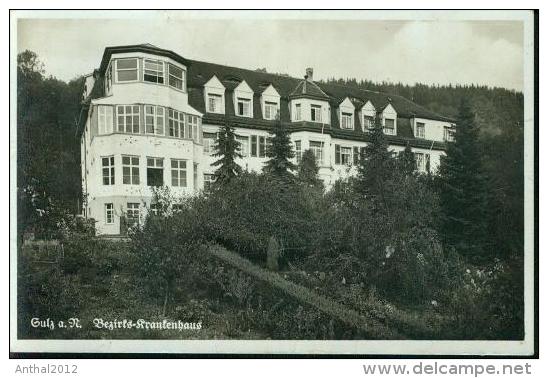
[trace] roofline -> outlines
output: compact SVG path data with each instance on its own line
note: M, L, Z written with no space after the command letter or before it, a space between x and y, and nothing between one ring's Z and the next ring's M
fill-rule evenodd
M138 52L149 53L173 59L173 60L186 66L190 66L191 61L170 50L163 49L149 45L143 45L142 44L138 45L110 46L105 48L104 52L99 69L99 73L103 74L108 66L112 54L124 53L129 52Z

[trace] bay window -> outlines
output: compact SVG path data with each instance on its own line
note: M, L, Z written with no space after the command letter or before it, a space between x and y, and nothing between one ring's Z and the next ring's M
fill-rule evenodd
M106 157L101 157L102 163L102 177L103 185L114 185L115 183L115 169L114 156L110 156Z
M109 134L113 132L113 106L99 105L97 106L98 114L98 127L100 135L105 134Z
M132 82L138 80L138 58L126 58L124 59L116 59L116 82Z
M144 59L144 72L143 81L150 82L162 84L164 83L164 63L161 61L148 59Z
M139 185L140 181L139 176L139 157L131 156L122 156L122 162L123 184L130 185Z
M148 157L147 160L147 186L163 186L164 181L163 180L163 158L156 158Z
M171 87L181 90L185 90L185 73L186 73L183 69L179 67L169 63L168 66L168 70L169 74L168 83Z
M169 135L170 136L178 138L185 138L185 117L184 113L171 109L169 109L168 113Z
M296 104L295 107L295 115L294 120L296 121L300 121L301 119L301 104Z
M164 108L160 106L145 105L145 132L148 134L164 135Z
M138 134L139 132L140 116L139 105L118 105L117 108L117 117L118 131L120 132L133 133Z

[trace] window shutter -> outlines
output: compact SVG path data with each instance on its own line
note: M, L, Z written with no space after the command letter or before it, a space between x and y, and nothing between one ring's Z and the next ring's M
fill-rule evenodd
M341 145L336 144L335 147L335 164L341 164L341 159L340 152L341 154L340 146Z
M359 148L357 147L353 147L353 157L354 165L358 165L359 163Z

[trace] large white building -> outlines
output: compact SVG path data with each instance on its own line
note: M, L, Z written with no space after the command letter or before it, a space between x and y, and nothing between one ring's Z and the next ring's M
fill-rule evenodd
M122 234L128 224L138 219L151 204L153 186L168 186L175 195L185 195L204 188L211 180L214 159L211 154L216 132L228 120L234 128L243 148L240 164L244 169L260 171L265 161L269 133L278 118L288 125L298 159L307 148L313 150L320 168L320 175L328 187L337 179L353 174L360 149L367 144L369 128L373 126L375 116L380 115L391 148L397 152L409 144L415 154L418 169L436 171L447 141L451 139L454 126L453 120L434 113L402 97L340 85L316 83L313 79L313 69L306 69L305 78L301 79L186 59L171 51L146 44L106 48L99 68L85 80L80 131L83 192L85 196L83 212L86 217L95 219L98 234Z

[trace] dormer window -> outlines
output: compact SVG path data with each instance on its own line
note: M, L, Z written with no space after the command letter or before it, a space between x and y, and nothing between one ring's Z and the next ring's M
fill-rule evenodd
M374 116L364 115L363 120L363 130L364 132L374 128L375 127L374 122Z
M420 122L417 122L416 125L416 135L414 135L418 138L420 138L424 139L425 137L425 124Z
M321 122L321 106L319 105L311 105L311 118L310 118L312 122Z
M250 111L250 105L251 101L248 99L242 98L238 98L237 101L237 114L238 116L249 117L251 116Z
M180 90L184 90L185 88L185 71L181 68L172 64L168 64L169 77L168 82L169 86Z
M266 101L264 107L264 118L268 120L273 120L275 119L277 114L278 114L278 104L274 102L270 102Z
M343 112L342 114L341 112L341 125L342 129L353 129L353 114L351 113L347 113Z
M130 82L138 80L138 58L128 58L126 59L116 59L116 82Z
M211 113L223 113L222 108L222 95L216 94L209 94L207 95L208 99L208 107L207 111Z
M161 61L148 59L144 59L144 73L143 80L147 82L157 83L162 84L164 83L164 63Z
M384 133L388 135L395 135L395 120L393 119L384 118Z
M445 127L444 130L444 141L449 142L453 142L454 140L454 129L453 129L449 127Z

